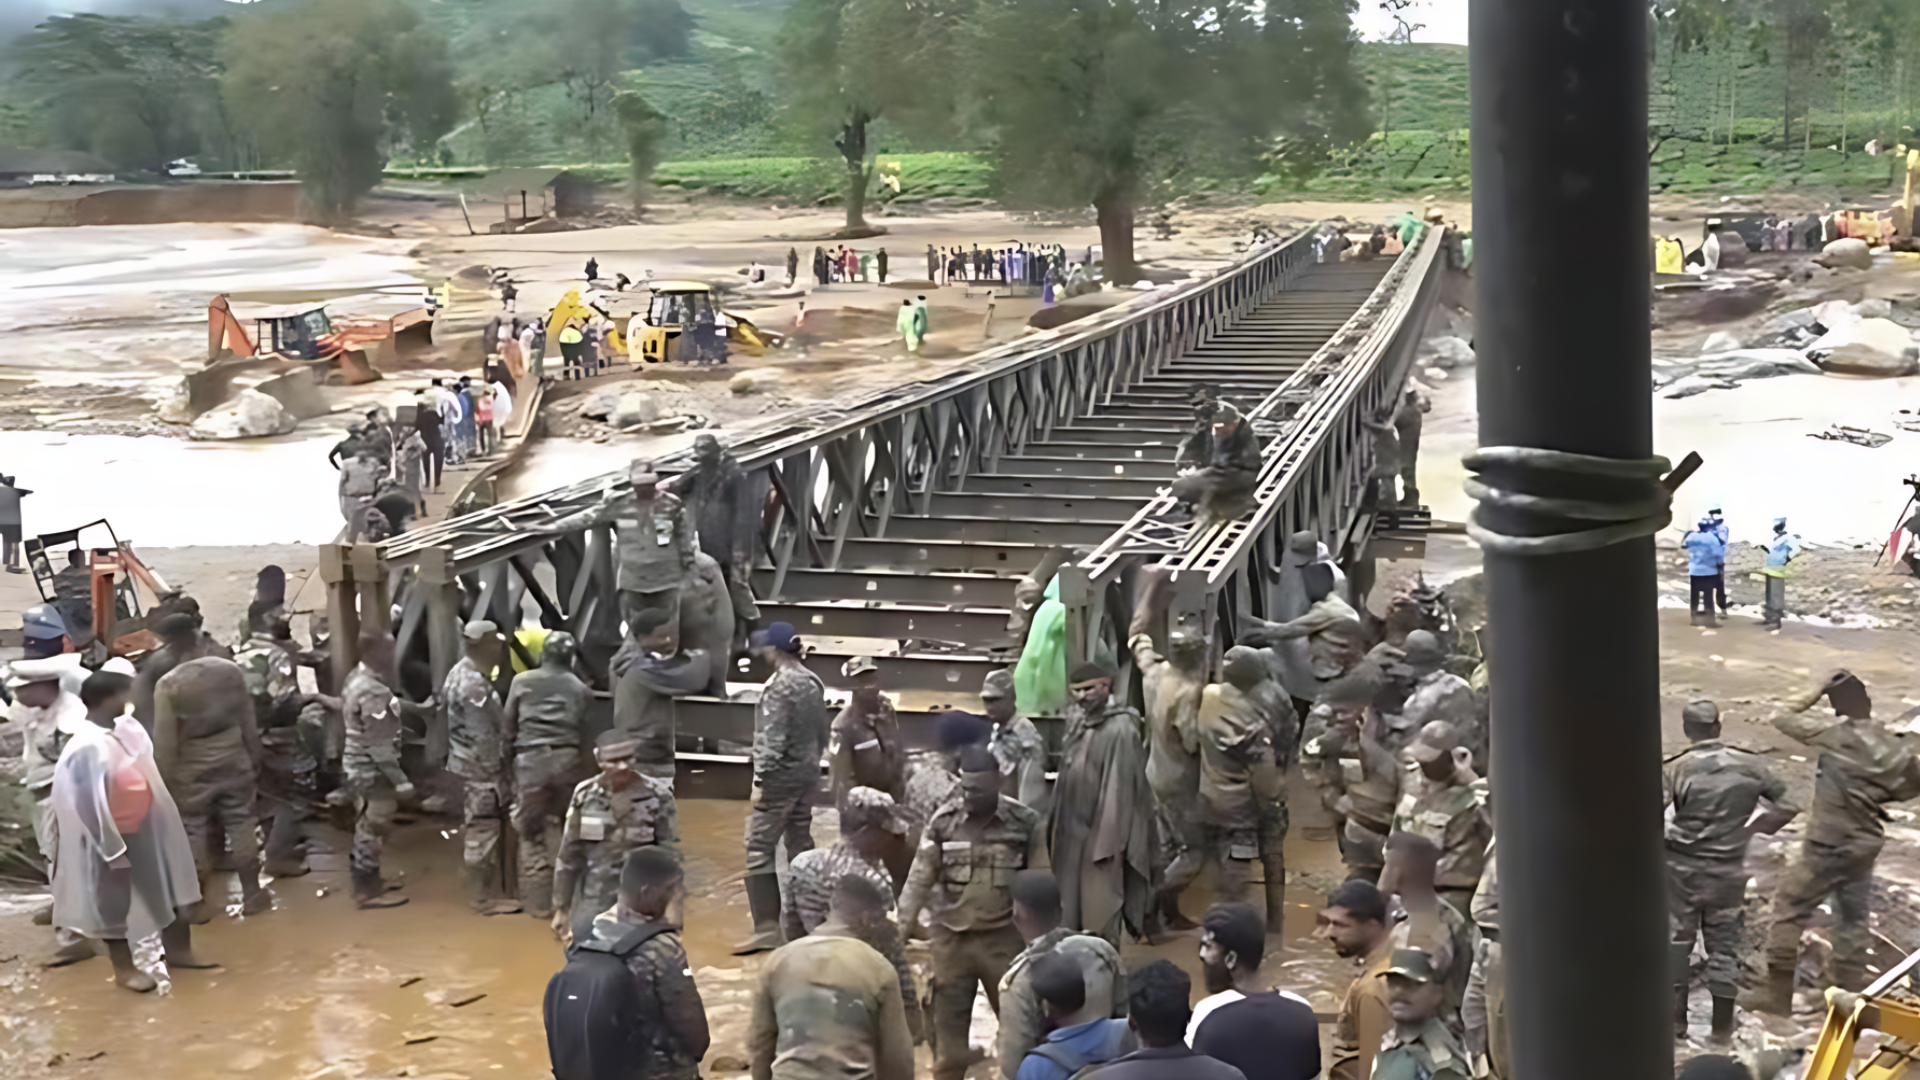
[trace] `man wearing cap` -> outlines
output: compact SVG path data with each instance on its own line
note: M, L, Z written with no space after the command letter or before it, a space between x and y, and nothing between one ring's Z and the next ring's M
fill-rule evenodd
M551 918L554 860L570 797L582 773L586 712L591 696L590 688L571 671L576 650L573 636L558 630L545 637L538 666L515 675L503 708L505 734L513 749L514 801L512 819L518 843L519 884L518 897L525 910L540 918Z
M1676 1035L1684 1039L1687 1029L1687 997L1691 979L1690 958L1696 938L1704 937L1707 956L1706 983L1712 997L1712 1038L1723 1041L1732 1035L1744 926L1746 887L1745 857L1751 835L1774 832L1798 811L1785 802L1786 785L1757 758L1722 742L1718 707L1710 700L1695 700L1682 711L1683 729L1692 745L1667 761L1664 776L1667 806L1666 839L1673 931L1674 1015Z
M381 480L388 471L373 447L362 445L349 457L343 460L339 467L339 502L347 527L347 537L349 544L362 539L362 525L365 520L365 511L371 507Z
M161 617L153 627L163 646L140 661L133 691L134 716L151 731L154 715L154 692L159 680L179 665L200 657L217 655L217 647L209 636L204 634L196 614L176 610Z
M1785 584L1789 564L1802 552L1797 537L1787 531L1787 518L1781 517L1773 521L1773 534L1763 546L1766 552L1762 574L1765 578L1765 591L1763 609L1763 626L1776 630L1780 629L1784 618Z
M714 657L707 649L681 648L667 610L649 607L628 614L628 637L608 665L613 680L613 725L637 740L636 766L646 775L671 783L675 776L677 716L673 699L707 689Z
M552 888L553 913L550 925L562 939L612 906L618 898L622 870L631 851L650 845L672 847L678 844L677 809L670 783L641 774L636 768L634 739L611 729L597 738L594 755L600 773L576 786L569 802Z
M1069 677L1073 699L1054 800L1048 843L1061 892L1065 925L1102 936L1118 948L1123 925L1137 937L1145 934L1156 857L1151 788L1147 781L1142 718L1132 708L1111 701L1112 673L1090 662L1075 669Z
M904 799L906 761L895 708L880 689L877 663L870 657L852 657L842 665L842 674L851 682L851 699L831 723L827 750L831 788L836 806L844 806L848 791L860 786L886 793L895 804ZM914 853L901 836L881 853L894 882L903 883Z
M899 807L885 791L855 785L839 801L840 836L831 847L803 852L792 859L788 867L787 906L783 913L784 932L789 942L812 933L829 918L832 892L842 876L858 876L872 883L886 899L895 897L904 878L895 878L884 862L887 853L899 845L906 828ZM917 987L904 954L904 941L895 918L870 920L855 928L857 937L889 960L898 974L908 1025L917 1042L924 1035Z
M1200 751L1197 810L1222 871L1215 892L1221 900L1234 901L1253 879L1253 860L1259 859L1267 924L1278 928L1284 915L1285 865L1283 846L1289 822L1284 796L1284 774L1299 732L1292 704L1272 677L1264 656L1249 646L1236 646L1226 652L1223 668L1226 681L1205 686L1194 718L1194 732Z
M759 617L749 579L759 542L761 517L769 484L764 473L748 475L714 435L703 433L694 438L695 467L674 478L672 489L684 501L693 519L699 549L719 563L731 597L738 631L736 641L744 642L747 627Z
M1162 568L1150 568L1129 629L1129 648L1140 672L1148 733L1147 777L1167 830L1160 857L1171 860L1166 867L1155 867L1162 876L1156 902L1160 922L1169 930L1192 929L1197 925L1181 913L1178 898L1199 872L1210 851L1197 796L1200 784L1200 762L1196 716L1207 680L1206 638L1197 622L1170 618L1172 576ZM1158 627L1166 638L1167 654L1159 653L1152 633Z
M1372 1080L1471 1080L1471 1067L1461 1043L1441 1018L1445 1005L1445 987L1431 957L1421 950L1404 948L1394 950L1390 964L1380 976L1388 987L1388 1009L1394 1022L1373 1062Z
M1282 557L1278 602L1272 613L1279 620L1292 620L1307 614L1314 602L1309 595L1304 575L1308 566L1325 565L1333 577L1332 594L1344 598L1349 595L1344 575L1334 563L1314 533L1302 530L1291 535ZM1276 662L1276 676L1292 698L1309 702L1318 699L1320 684L1313 672L1308 638L1292 638L1273 642L1267 647Z
M1487 785L1470 767L1470 755L1456 730L1442 721L1426 724L1407 751L1421 774L1402 795L1389 832L1410 831L1426 838L1442 851L1435 882L1439 892L1459 910L1467 910L1484 868L1485 853L1492 836L1492 821L1486 801Z
M784 838L789 860L813 846L809 797L818 784L820 761L829 725L822 681L804 665L802 643L789 623L777 622L751 636L750 644L773 669L756 704L751 809L746 828L746 889L754 925L753 935L734 950L740 955L776 948L781 944L781 902L775 851Z
M1835 985L1855 992L1866 985L1865 954L1870 943L1869 908L1873 868L1885 840L1888 804L1920 797L1920 762L1902 739L1871 718L1871 701L1863 683L1849 672L1838 671L1794 699L1772 722L1780 732L1819 751L1808 828L1797 857L1782 876L1773 902L1773 924L1768 943L1768 980L1756 998L1756 1009L1789 1016L1792 985L1803 930L1821 905L1831 897L1834 922L1832 967ZM1827 698L1834 714L1811 715L1809 710L1822 696Z
M22 613L23 637L22 654L25 659L44 663L44 670L55 671L62 690L76 697L89 672L83 665L81 655L76 651L68 651L71 644L67 636L65 621L58 609L51 604L39 604L28 608Z
M617 533L617 587L623 621L631 623L633 614L649 608L664 612L668 636L677 638L680 590L693 570L695 545L692 526L680 497L659 489L659 479L649 461L635 460L628 469L629 491L619 492L611 485L603 492L601 504L566 522L562 527L570 529L613 522Z
M217 657L201 657L179 665L159 680L155 688L152 732L155 764L174 799L188 836L203 895L207 894L207 879L214 871L222 837L238 873L243 897L242 914L256 915L271 909L273 894L261 887L256 815L257 783L263 750L245 675L235 662ZM193 921L203 924L210 921L214 912L203 906Z
M1002 792L1044 816L1049 813L1046 773L1046 745L1036 726L1018 711L1013 671L1003 668L989 672L983 681L980 696L986 717L994 725L988 746L999 764L1002 777Z
M494 622L476 619L463 627L464 655L449 671L442 685L442 700L446 711L449 746L448 770L464 781L463 826L463 882L471 907L485 915L519 911L519 904L490 897L503 873L502 819L506 816L510 798L509 760L512 742L504 721L503 707L490 678L501 660L501 640Z
M903 933L914 934L923 908L930 914L933 971L932 1002L936 1080L959 1080L968 1066L968 1031L976 989L982 986L997 1011L1000 980L1026 943L1012 923L1011 885L1018 871L1046 863L1038 813L1001 794L998 762L984 746L968 746L961 755L961 796L941 807L924 829L898 909Z
M1464 743L1473 754L1475 764L1484 768L1486 763L1487 735L1479 723L1479 711L1470 685L1466 680L1445 669L1446 655L1435 635L1425 630L1415 630L1408 634L1404 647L1404 662L1414 678L1413 689L1402 708L1400 730L1415 734L1434 722L1447 722L1462 736Z
M406 898L390 894L381 877L380 860L400 800L411 797L414 787L400 766L403 712L426 718L438 709L435 697L417 705L402 701L391 688L398 682L391 636L365 632L360 639L360 661L349 674L341 694L344 741L341 760L344 789L355 799L356 819L349 867L356 904L363 909L391 907L406 903Z
M50 798L55 766L68 739L87 721L87 711L79 697L62 684L71 667L55 658L14 661L9 667L6 682L13 699L7 710L7 720L23 734L22 781L34 800L31 822L36 844L43 857L50 861L56 849L53 831L54 813Z

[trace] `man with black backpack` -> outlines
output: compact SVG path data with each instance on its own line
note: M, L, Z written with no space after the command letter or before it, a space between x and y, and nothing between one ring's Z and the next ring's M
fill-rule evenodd
M711 1044L707 1018L679 934L685 899L684 874L677 857L668 849L652 846L635 849L623 868L617 905L593 920L592 931L570 947L566 966L549 981L543 1010L554 1080L698 1080L698 1065Z
M1078 959L1060 952L1042 954L1031 964L1030 985L1043 1006L1050 1030L1045 1039L1027 1052L1015 1075L1017 1080L1070 1080L1094 1070L1099 1064L1114 1060L1134 1050L1138 1046L1126 1019L1111 1018L1111 997L1088 1002L1086 970Z

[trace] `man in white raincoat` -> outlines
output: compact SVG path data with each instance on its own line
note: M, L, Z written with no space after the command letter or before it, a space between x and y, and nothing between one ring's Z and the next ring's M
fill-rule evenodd
M134 669L117 658L86 680L80 694L88 716L65 745L54 771L52 797L58 828L58 852L53 864L54 925L106 942L118 985L140 993L154 990L156 981L134 965L130 942L160 933L169 968L209 968L192 955L190 919L201 899L191 848L180 815L156 768L150 736L129 713Z

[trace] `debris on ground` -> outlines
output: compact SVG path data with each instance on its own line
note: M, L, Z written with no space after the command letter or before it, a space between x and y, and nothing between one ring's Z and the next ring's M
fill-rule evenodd
M234 398L207 411L194 420L188 429L191 436L198 439L221 440L282 435L292 432L298 421L273 397L257 390L244 389Z
M1809 437L1829 441L1843 441L1871 448L1877 448L1886 444L1892 440L1892 436L1867 429L1835 424L1824 432L1810 433Z

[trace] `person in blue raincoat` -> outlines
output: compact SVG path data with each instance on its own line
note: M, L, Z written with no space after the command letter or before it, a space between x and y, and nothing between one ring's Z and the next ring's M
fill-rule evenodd
M1714 609L1714 593L1716 588L1721 588L1725 557L1725 545L1715 530L1715 523L1709 516L1698 520L1695 530L1684 535L1683 546L1687 552L1690 581L1689 605L1692 625L1717 626Z

